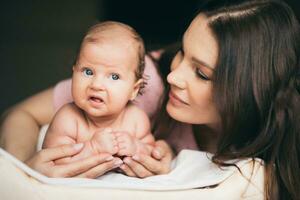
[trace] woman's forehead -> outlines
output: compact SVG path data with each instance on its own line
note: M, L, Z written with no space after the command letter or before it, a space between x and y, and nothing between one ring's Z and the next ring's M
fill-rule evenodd
M194 19L185 33L183 37L183 49L185 53L189 55L189 56L202 61L210 66L214 68L216 64L218 55L218 44L210 28L207 23L207 19L205 15L200 14Z

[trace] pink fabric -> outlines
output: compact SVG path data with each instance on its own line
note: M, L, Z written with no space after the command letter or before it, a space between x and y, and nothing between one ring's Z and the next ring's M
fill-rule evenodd
M173 132L169 133L169 137L166 139L169 144L175 149L176 149L178 153L180 150L184 149L199 150L195 140L192 128L192 125L183 123L177 122L172 130L172 131Z
M147 56L145 58L145 69L144 76L146 79L147 84L143 90L143 94L138 96L134 102L135 104L146 112L150 120L157 111L157 106L160 102L164 89L162 80L158 72L154 62ZM193 134L191 126L186 124L181 123L177 123L175 127L167 141L174 146L177 151L184 149L197 149L197 147ZM54 99L53 99L55 111L56 111L65 104L73 101L71 91L71 79L67 79L60 82L55 86L54 91ZM151 55L155 54L155 58L159 58L161 52L152 52Z
M149 53L155 60L159 60L161 56L164 51L165 50L160 49L162 50L153 51Z
M59 110L63 105L69 103L73 101L71 89L72 80L71 79L68 79L58 82L54 88L53 100L54 106L55 111Z

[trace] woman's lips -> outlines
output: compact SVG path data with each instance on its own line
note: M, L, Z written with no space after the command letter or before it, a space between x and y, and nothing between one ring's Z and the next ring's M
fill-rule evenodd
M174 105L180 105L184 104L185 105L190 105L172 92L170 90L169 94L169 98L170 102Z

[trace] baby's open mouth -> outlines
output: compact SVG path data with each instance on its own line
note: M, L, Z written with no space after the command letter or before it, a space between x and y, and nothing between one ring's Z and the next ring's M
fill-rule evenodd
M102 103L103 101L103 99L98 97L90 97L90 100L97 103Z

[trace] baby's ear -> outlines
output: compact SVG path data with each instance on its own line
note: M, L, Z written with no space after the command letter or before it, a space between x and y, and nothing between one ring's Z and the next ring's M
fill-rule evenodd
M74 73L75 69L75 65L72 66L72 70Z
M143 83L143 79L139 79L134 85L133 91L130 99L132 101L136 98Z

